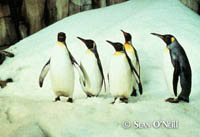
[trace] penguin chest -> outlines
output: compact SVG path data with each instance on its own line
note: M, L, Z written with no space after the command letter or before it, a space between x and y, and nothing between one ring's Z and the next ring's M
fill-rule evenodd
M169 51L165 51L163 55L163 67L165 78L167 84L168 90L170 93L170 94L174 96L173 85L173 77L174 69L173 64L172 64L170 55ZM178 94L176 95L179 95L181 90L180 86L180 82L178 79L178 84L177 89L178 87L177 92Z
M129 51L131 50L127 51L127 54L131 60L131 61L135 68L137 67L136 64L137 66L135 53L134 51Z
M91 95L96 95L101 91L103 79L101 74L100 71L97 60L94 54L95 53L90 52L86 52L83 57L81 61L81 65L82 65L85 71L84 72L84 76L86 84L85 87L86 85L86 90L87 90L86 92L93 94Z
M128 55L131 60L131 61L135 68L136 66L136 57L135 52L133 48L130 44L125 44L124 47L125 45L125 49Z
M50 67L51 81L53 90L57 96L72 96L72 93L74 89L74 70L70 59L69 54L66 48L65 47L57 46L56 46L51 57Z
M114 55L111 60L109 74L110 87L110 91L112 95L112 96L117 97L126 97L130 96L132 87L132 73L130 67L126 58L125 54L121 54L123 55Z

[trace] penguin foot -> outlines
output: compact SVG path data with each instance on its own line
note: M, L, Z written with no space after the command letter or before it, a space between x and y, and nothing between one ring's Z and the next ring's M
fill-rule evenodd
M173 103L179 103L179 100L174 98L169 98L165 100L166 102Z
M113 102L110 103L113 104L114 104L117 98L118 97L115 97Z
M73 99L72 98L68 98L67 102L73 103Z
M179 96L178 99L179 101L183 101L189 103L189 98L184 98Z
M137 94L136 89L134 87L132 92L131 95L131 96L135 96L136 98Z
M89 93L87 93L87 97L93 97L95 96Z
M60 96L59 96L55 98L54 102L60 101Z
M91 95L87 94L87 97L93 97Z
M125 103L128 103L128 98L122 97L124 98L120 98L120 102L121 101Z

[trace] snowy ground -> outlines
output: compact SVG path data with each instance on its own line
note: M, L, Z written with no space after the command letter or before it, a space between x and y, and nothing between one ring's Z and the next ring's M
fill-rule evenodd
M81 137L128 137L132 136L143 137L151 136L156 137L189 137L195 137L199 136L200 123L199 114L200 96L199 92L200 88L200 66L199 62L200 56L199 52L200 50L200 17L196 14L187 8L177 0L131 0L127 2L109 7L85 12L77 14L62 20L21 41L8 50L12 52L16 55L14 59L8 59L0 67L1 80L10 77L14 78L14 83L9 83L7 87L0 90L0 137L72 137L78 136ZM96 41L98 49L105 73L107 73L110 59L114 51L112 47L104 41L107 40L124 42L123 34L120 32L120 28L131 33L133 38L133 42L138 52L141 64L141 71L144 94L135 98L130 98L130 103L126 104L117 102L114 106L110 104L113 100L109 92L102 91L101 95L96 98L87 98L81 89L78 80L78 74L76 71L76 81L74 97L75 102L73 104L67 103L64 97L61 102L53 102L54 98L48 75L45 81L43 88L39 88L38 81L41 69L48 59L52 48L56 41L57 32L64 31L67 36L67 43L70 51L79 62L86 48L82 42L75 37L79 36L85 38L90 38ZM184 103L174 104L170 104L163 101L170 96L165 80L162 68L162 53L165 47L165 43L161 40L149 34L152 32L164 34L169 33L174 35L184 48L187 54L192 68L193 76L192 90L189 104ZM156 129L152 127L148 128L138 129L134 127L133 121L151 123L156 120L161 120L170 121L177 120L179 124L177 129L168 129L164 127ZM126 120L132 122L130 129L123 129L121 123Z

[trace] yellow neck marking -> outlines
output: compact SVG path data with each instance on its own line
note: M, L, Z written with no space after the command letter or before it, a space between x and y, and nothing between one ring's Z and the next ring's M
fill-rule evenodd
M56 44L62 47L65 47L65 45L61 42L58 41Z
M169 50L167 46L165 49L165 51L168 51Z
M135 51L132 46L128 43L125 43L124 45L126 52L130 52L134 54L135 56Z
M126 51L133 51L133 48L130 44L126 43L124 45Z
M114 55L115 56L124 55L124 53L117 51L116 51Z
M87 53L92 54L93 52L89 49L88 48Z

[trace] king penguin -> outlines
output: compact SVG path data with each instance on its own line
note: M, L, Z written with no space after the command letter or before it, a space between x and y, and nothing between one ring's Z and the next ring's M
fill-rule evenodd
M72 95L73 97L74 85L74 80L75 82L74 75L74 70L73 65L74 63L78 64L77 63L71 54L67 47L66 42L65 44L66 37L65 33L59 31L57 39L59 39L58 40L54 48L53 53L51 56L51 57L45 65L42 70L39 79L39 83L40 87L42 87L44 79L46 76L50 68L50 76L52 88L56 96L55 101L60 101L60 96L68 97L68 99L67 101L72 103L73 102Z
M129 82L132 81L133 69L135 70L134 66L132 65L131 61L126 52L123 45L120 43L114 43L110 41L106 41L109 43L114 47L115 51L114 55L112 56L110 64L109 75L110 91L112 96L114 96L114 100L112 103L113 105L118 97L119 97L122 102L128 103L128 98L131 94L132 90L133 82Z
M76 37L79 39L86 45L87 49L82 59L81 58L80 67L84 77L85 78L81 79L80 83L83 89L87 96L87 97L98 96L101 91L104 82L105 92L106 90L106 86L104 77L103 70L100 58L99 59L99 55L97 51L97 47L96 44L93 40L80 38L81 37Z
M137 51L134 47L132 43L132 38L131 34L126 32L122 30L121 31L123 32L125 40L124 47L127 53L127 54L131 60L132 63L136 70L137 74L134 74L133 77L133 90L131 96L137 96L136 87L136 83L138 84L138 88L139 88L140 95L142 95L143 92L142 85L140 77L140 65L139 58L137 52Z
M150 33L153 35L157 36L163 40L166 44L166 50L170 52L166 52L164 57L164 66L165 64L164 70L166 79L169 86L173 84L173 91L171 87L171 89L176 97L178 94L178 98L170 98L166 99L167 102L174 103L178 103L179 101L183 101L189 103L189 97L191 92L192 80L192 73L189 61L185 52L183 48L179 43L175 37L169 34L163 35L158 34L154 33ZM177 85L180 84L181 90L178 90L177 92ZM167 62L167 60L171 60L171 62ZM168 53L168 56L165 56L167 55ZM171 77L172 75L173 77L173 78ZM180 77L180 81L179 79Z

